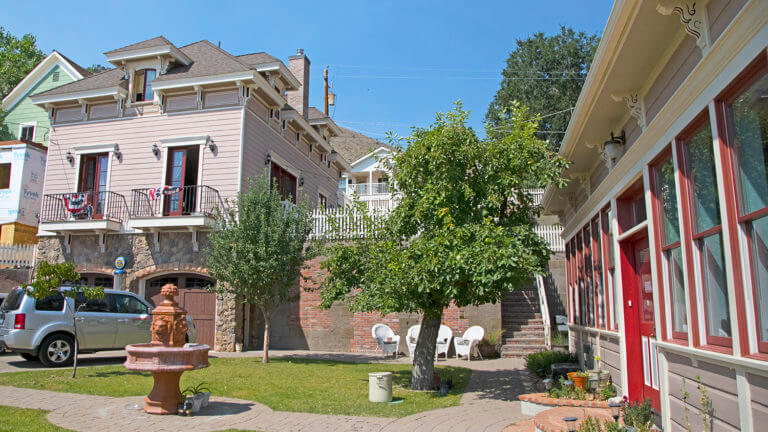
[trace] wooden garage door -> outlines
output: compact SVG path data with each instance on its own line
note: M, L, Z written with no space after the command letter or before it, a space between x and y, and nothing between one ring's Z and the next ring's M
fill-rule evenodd
M146 298L155 306L164 298L159 294L163 285L170 283L176 285L179 289L179 303L193 318L198 334L198 343L203 343L213 347L215 331L215 294L208 292L205 287L215 284L214 279L192 274L171 274L149 280L147 284Z

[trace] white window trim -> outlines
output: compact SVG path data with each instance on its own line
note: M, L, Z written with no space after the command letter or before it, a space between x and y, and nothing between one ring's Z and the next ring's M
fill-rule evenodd
M298 180L300 179L302 172L289 163L283 158L277 154L273 151L269 151L269 155L272 163L275 163L287 171L291 174L296 177L297 181L297 188L298 186ZM270 168L270 178L271 176L271 166Z
M72 148L76 156L74 189L73 192L78 192L79 187L81 160L83 155L98 153L108 153L108 161L106 185L105 193L111 190L111 179L113 168L113 157L115 152L118 151L118 145L115 143L109 143L105 144L99 144L76 146Z
M89 154L96 153L113 153L119 150L118 144L113 142L114 143L104 143L84 145L74 146L72 148L73 152L77 155Z
M171 147L192 146L197 145L205 147L210 141L210 135L205 135L192 136L176 137L172 137L160 138L159 140L161 147L166 148Z
M21 140L22 132L22 131L24 127L33 126L33 132L32 141L36 140L35 139L35 135L37 134L37 121L33 121L29 122L23 122L19 124L18 132L17 136L19 140Z

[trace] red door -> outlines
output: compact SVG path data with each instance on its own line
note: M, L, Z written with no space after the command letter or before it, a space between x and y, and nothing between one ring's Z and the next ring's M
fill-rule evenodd
M650 398L655 409L660 410L658 356L655 332L654 304L649 244L647 236L644 232L642 235L621 243L623 291L628 378L628 391L630 400L640 401Z
M179 149L171 149L168 156L168 164L166 184L174 188L165 196L165 215L174 216L182 215L184 184L184 180L186 168L187 156L187 148L181 148Z
M97 219L103 218L106 199L107 180L109 160L108 154L104 153L103 154L83 155L81 161L79 187L79 192L89 193L90 206L92 207L90 212L92 218Z

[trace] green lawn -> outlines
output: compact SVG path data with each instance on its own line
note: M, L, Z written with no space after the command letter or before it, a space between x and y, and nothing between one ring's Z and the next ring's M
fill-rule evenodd
M47 411L31 409L26 409L4 406L0 406L0 432L16 432L20 431L31 432L46 432L50 431L61 432L65 432L70 430L57 427L46 420Z
M263 365L258 357L211 359L209 368L185 373L182 378L181 388L206 381L214 396L223 396L260 402L275 410L326 414L391 417L401 417L428 410L458 405L462 394L471 374L470 369L451 367L439 367L438 371L444 376L448 373L454 380L454 389L444 398L433 392L409 391L411 364L360 364L317 360L273 358L268 365ZM117 397L147 395L152 387L152 375L131 372L120 366L79 368L77 379L70 379L71 370L43 370L0 374L0 385ZM368 372L393 371L394 398L402 403L370 403L367 398L368 386Z

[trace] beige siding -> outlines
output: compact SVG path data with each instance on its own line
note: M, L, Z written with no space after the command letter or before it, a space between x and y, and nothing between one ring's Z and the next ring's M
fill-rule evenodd
M237 90L225 90L227 91L209 92L204 92L204 105L207 107L217 107L221 106L234 105L238 103L238 94Z
M73 146L93 144L118 143L122 156L122 162L113 157L110 184L110 190L124 195L130 203L132 189L155 187L163 184L162 154L156 158L152 151L152 144L159 144L159 138L209 135L216 146L215 154L206 148L202 153L203 172L200 184L210 186L219 190L223 197L235 196L238 185L237 177L241 132L241 107L228 110L162 115L102 122L59 126L53 132L45 181L45 193L60 193L73 191L77 186L76 163L74 167L67 162L65 155Z
M621 375L620 368L621 364L618 334L614 336L604 335L600 335L600 355L603 370L607 370L611 375L612 381L616 387L619 395L622 391L621 386Z
M644 102L646 110L646 118L647 124L650 124L656 115L681 85L701 58L701 51L696 44L694 38L686 36L676 50L662 70L646 94Z
M169 111L187 110L196 108L196 94L188 94L186 95L170 96L166 97L166 110Z
M747 0L710 0L707 4L707 8L709 23L710 39L714 44L718 38L745 4Z
M683 392L683 376L686 380L685 389L689 394L689 414L690 424L698 426L702 424L699 414L700 400L700 393L697 388L698 382L696 377L700 376L712 401L713 411L713 430L720 431L737 431L740 427L739 413L735 372L731 369L699 360L695 366L689 358L675 354L667 353L668 369L668 386L670 405L670 416L672 420L673 430L684 430L684 410L682 402Z
M329 169L323 165L312 161L308 158L306 145L295 142L295 136L290 140L283 136L281 128L276 128L272 120L267 124L262 116L266 111L257 109L258 117L248 108L245 114L245 139L243 153L243 186L247 185L247 179L262 175L265 171L265 159L270 151L284 160L295 169L300 171L304 181L303 191L314 205L317 200L317 194L321 187L333 193L337 187L337 180L329 174ZM247 104L249 108L257 108L258 103L251 101ZM319 157L312 159L319 161ZM289 137L294 134L288 133Z
M762 425L760 426L768 425L768 377L754 374L748 372L747 377L750 384L750 389L752 404L753 426Z

